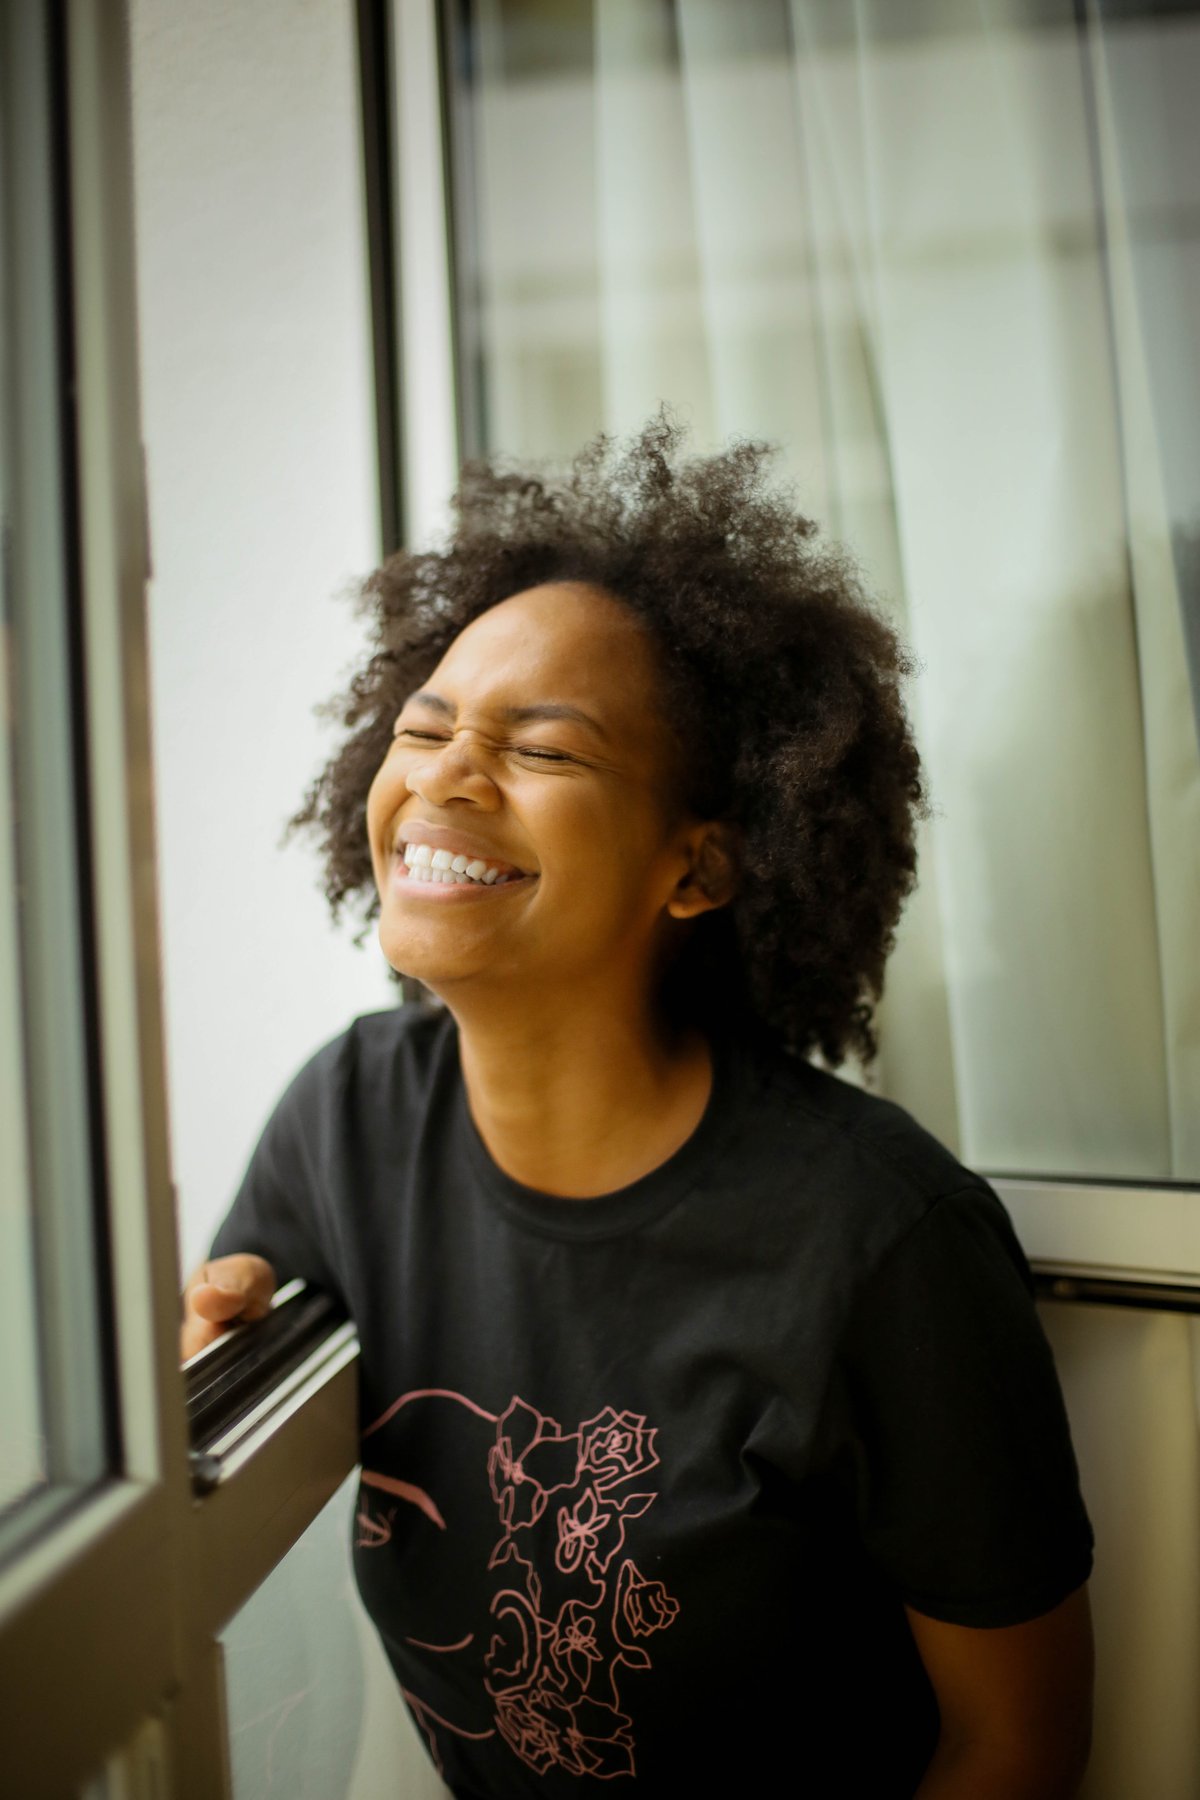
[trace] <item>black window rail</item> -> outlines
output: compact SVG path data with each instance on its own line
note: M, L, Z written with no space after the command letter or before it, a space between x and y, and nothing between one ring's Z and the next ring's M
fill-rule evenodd
M1038 1298L1044 1300L1122 1307L1137 1310L1200 1315L1200 1285L1061 1273L1034 1269L1035 1292Z
M347 1322L347 1314L339 1301L322 1291L297 1282L280 1291L269 1314L261 1320L233 1328L184 1365L189 1451L195 1492L206 1492L218 1481L223 1461L215 1449L276 1392L282 1383L311 1357L313 1352Z

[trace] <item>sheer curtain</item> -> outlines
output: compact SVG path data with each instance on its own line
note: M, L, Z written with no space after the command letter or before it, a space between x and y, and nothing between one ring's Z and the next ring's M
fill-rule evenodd
M663 396L678 402L703 442L749 432L783 444L802 505L857 551L872 584L889 597L924 666L912 694L938 811L924 882L939 929L906 933L887 998L885 1084L924 1118L940 1120L967 1156L997 1170L1152 1179L1200 1178L1200 965L1192 919L1200 882L1200 782L1177 585L1135 299L1122 308L1104 247L1126 218L1115 152L1098 164L1091 89L1070 6L1057 29L1018 30L1013 5L978 6L952 36L884 34L887 7L730 6L695 0L670 14L627 0L601 0L595 11L597 235L605 428L633 429Z
M936 811L887 981L877 1084L986 1173L1200 1184L1200 775L1196 727L1200 664L1200 375L1192 325L1200 302L1200 8L1157 19L1127 8L983 0L968 9L890 0L599 1L557 10L556 33L529 50L546 10L492 0L473 87L474 187L480 228L460 298L478 354L485 446L525 455L566 455L594 430L632 431L665 399L692 423L697 449L745 434L778 441L800 507L851 546L921 659L911 699ZM1200 1793L1200 1332L1184 1318L1046 1306L1098 1533L1099 1716L1091 1799Z

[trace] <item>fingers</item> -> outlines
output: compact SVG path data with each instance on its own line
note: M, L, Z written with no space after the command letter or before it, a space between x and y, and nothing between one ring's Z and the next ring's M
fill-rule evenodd
M190 1291L191 1310L206 1320L223 1323L235 1320L263 1317L270 1308L269 1297L259 1299L238 1289L232 1289L216 1282L201 1282Z
M275 1271L267 1260L249 1252L210 1260L198 1269L187 1284L182 1295L184 1314L180 1331L180 1359L187 1360L233 1325L260 1319L267 1314L276 1285Z
M180 1361L184 1363L217 1338L224 1334L225 1327L219 1324L207 1322L201 1319L191 1318L184 1321L180 1328Z

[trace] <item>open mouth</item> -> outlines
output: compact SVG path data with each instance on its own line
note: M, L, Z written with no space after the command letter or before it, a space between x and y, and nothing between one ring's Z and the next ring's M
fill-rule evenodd
M505 863L458 854L442 849L433 849L426 843L410 843L404 846L401 868L405 871L401 878L431 889L444 888L481 889L515 885L535 878L532 874Z

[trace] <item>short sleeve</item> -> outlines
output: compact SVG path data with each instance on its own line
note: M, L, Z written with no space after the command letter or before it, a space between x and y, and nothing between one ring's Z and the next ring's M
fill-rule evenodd
M298 1277L344 1301L343 1286L339 1279L335 1227L329 1211L330 1184L328 1177L331 1089L336 1080L336 1045L327 1046L294 1078L269 1117L229 1211L212 1239L209 1258L245 1252L261 1255L273 1265L279 1285Z
M926 1213L886 1254L858 1297L843 1339L829 1398L866 1553L914 1610L953 1623L987 1628L1019 1623L1050 1610L1090 1576L1093 1542L1052 1353L1036 1313L1028 1269L1003 1205L984 1182L934 1201Z

